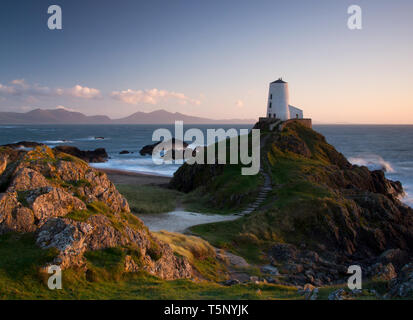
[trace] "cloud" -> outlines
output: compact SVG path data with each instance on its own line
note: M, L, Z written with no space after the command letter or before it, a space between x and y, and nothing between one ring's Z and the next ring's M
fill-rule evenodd
M24 86L25 84L25 80L23 79L16 79L10 82L12 83L12 84Z
M244 102L241 100L237 100L235 104L237 107L243 107L244 106Z
M0 82L0 94L10 95L14 95L15 93L15 89L13 87L9 86L2 85Z
M202 101L195 99L190 98L185 95L186 94L163 90L160 90L155 88L148 90L135 90L129 89L121 91L114 91L110 94L112 98L130 104L137 104L141 103L152 104L156 104L160 102L164 102L169 100L173 100L177 101L181 104L189 104L200 105Z
M0 95L21 96L26 96L33 100L37 97L42 96L64 96L87 99L92 99L101 97L101 94L99 90L94 88L84 87L80 85L76 85L72 88L55 88L55 89L44 86L41 86L37 84L30 84L26 83L24 79L16 79L12 81L11 80L10 85L4 85L0 84Z
M84 87L83 87L79 85L75 85L73 88L67 89L57 89L57 93L60 95L68 95L74 97L88 99L92 99L101 97L101 93L100 90L94 88Z
M69 108L66 107L62 105L58 105L57 107L56 105L56 109L57 109L73 112L77 112L77 110Z

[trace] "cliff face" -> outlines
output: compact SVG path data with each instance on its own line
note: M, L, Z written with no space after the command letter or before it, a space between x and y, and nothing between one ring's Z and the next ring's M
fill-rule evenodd
M84 161L57 150L53 150L45 146L39 146L30 151L20 151L5 147L0 148L0 234L8 232L35 233L36 242L41 248L57 248L56 258L50 263L59 264L62 268L75 267L88 268L84 254L93 251L117 247L125 252L124 270L129 271L145 270L166 279L185 278L191 276L191 267L186 260L175 256L170 247L154 238L140 220L131 214L127 201L117 190L105 174L90 167Z
M262 131L261 146L262 168L270 175L272 182L272 190L263 204L255 213L246 216L232 226L234 233L230 245L237 246L241 238L264 252L272 263L288 274L294 282L312 282L316 284L334 281L345 275L348 264L355 262L369 266L369 271L372 275L378 267L370 268L376 263L387 264L392 262L397 270L411 256L413 248L413 210L402 203L398 198L404 193L400 183L386 179L382 171L370 171L366 168L350 164L345 157L328 144L323 136L312 130L296 123L290 123L280 132ZM171 183L172 187L187 191L197 189L201 185L213 185L226 169L215 170L207 165L184 166L177 172ZM391 259L378 258L389 250L396 250ZM221 187L215 184L214 195L225 191L225 185ZM237 179L238 170L232 178L227 176L228 180ZM214 232L219 233L219 226L214 226ZM208 175L203 173L212 172Z

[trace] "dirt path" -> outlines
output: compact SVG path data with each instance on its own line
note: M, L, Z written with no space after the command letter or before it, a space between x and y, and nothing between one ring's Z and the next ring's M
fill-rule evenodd
M251 204L242 212L236 215L240 216L249 214L259 208L266 199L268 194L272 189L272 184L270 176L264 168L267 164L266 153L267 151L265 147L269 136L268 135L264 136L261 136L260 147L261 145L260 156L261 154L260 167L260 173L264 178L264 183L259 192L257 197L255 201Z

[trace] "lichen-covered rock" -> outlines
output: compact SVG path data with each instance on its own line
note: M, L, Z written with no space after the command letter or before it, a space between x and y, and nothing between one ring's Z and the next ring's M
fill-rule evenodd
M57 257L53 263L57 264L64 268L75 266L80 267L84 265L83 253L86 251L87 247L85 240L87 235L92 231L91 225L83 222L78 222L67 219L56 218L47 220L45 224L38 230L36 243L43 248L56 248L59 252Z
M84 202L65 191L59 188L47 188L44 193L36 197L31 205L31 207L36 218L41 221L53 217L57 217L64 216L69 213L75 210L85 210L86 206Z
M51 263L59 265L63 268L77 267L87 269L88 265L85 252L114 248L136 252L132 261L128 253L124 261L126 271L134 272L144 270L165 279L188 278L192 276L192 269L186 258L177 257L168 245L154 238L142 222L131 214L128 203L105 174L89 166L86 162L58 150L53 150L44 145L38 146L34 145L34 150L25 151L6 148L0 148L0 233L11 232L34 232L36 236L36 243L44 249L53 248L57 249L57 256Z
M35 230L35 219L33 211L19 203L17 199L17 193L13 192L14 193L6 193L0 194L0 234L8 231L23 232L31 232Z
M116 247L132 247L137 252L140 258L138 262L129 255L125 256L124 265L125 271L130 272L134 272L145 270L150 273L165 279L188 278L192 276L192 269L186 258L180 258L175 256L171 248L167 245L153 238L147 229L143 227L138 228L119 218L112 217L115 221L103 215L93 215L83 222L75 221L65 218L59 218L49 219L37 232L37 244L43 248L55 248L59 251L58 255L53 263L58 264L63 268L75 266L82 268L87 268L86 261L84 257L85 252L91 250L99 250Z
M47 187L51 184L43 175L36 171L26 167L24 167L19 169L14 175L10 184L7 190L8 192L19 191L24 191Z

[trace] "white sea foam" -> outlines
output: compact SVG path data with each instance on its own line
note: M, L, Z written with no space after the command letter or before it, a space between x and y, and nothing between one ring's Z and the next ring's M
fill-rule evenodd
M102 139L98 137L92 136L88 136L90 137L78 138L73 140L80 141L101 141L110 140L110 138L105 137Z
M382 170L388 173L395 173L395 171L390 163L386 161L381 157L379 155L371 154L367 154L369 155L364 155L360 157L350 157L348 160L353 164L361 166L367 166L369 169L374 170Z
M153 174L165 176L172 177L175 171L178 169L179 165L174 164L166 165L155 165L152 160L152 158L135 158L133 159L110 159L106 162L102 163L91 163L90 165L96 168L105 169L114 169L133 172Z
M58 144L69 143L73 143L73 141L67 140L45 140L47 141L42 141L42 143L49 144Z

